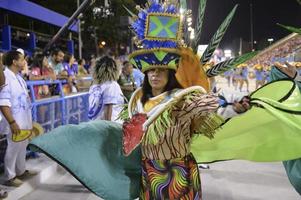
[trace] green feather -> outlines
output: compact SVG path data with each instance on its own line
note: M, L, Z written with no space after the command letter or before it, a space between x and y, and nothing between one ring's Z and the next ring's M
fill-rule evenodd
M235 60L230 64L232 67L236 67L241 64L246 62L247 61L251 59L259 53L258 51L253 51L255 52L250 52L242 55L233 59Z
M301 28L296 28L291 26L287 26L280 24L276 24L286 29L291 32L295 32L296 33L301 34Z
M246 54L245 54L241 56L227 60L223 62L219 63L208 70L207 71L206 73L208 77L211 77L216 76L220 74L233 68L234 68L240 64L241 64L249 60L255 56L256 56L258 52L251 52Z
M214 138L215 131L222 125L225 121L222 117L217 115L213 113L211 114L209 114L203 122L202 120L202 125L201 123L195 132L196 135L202 134L207 137L211 139Z
M119 114L117 118L119 121L119 119L123 121L126 121L130 119L128 109L128 104L124 104L122 110Z
M224 35L232 20L238 6L239 5L236 5L229 14L219 28L212 38L201 59L201 63L204 64L208 62L213 54L215 50L218 46Z
M167 128L171 126L172 124L171 117L171 108L173 107L169 107L156 118L153 123L150 124L148 128L147 133L145 136L147 138L145 138L147 143L150 144L156 145L163 136L165 135Z
M199 6L198 15L195 31L196 38L195 38L193 46L194 51L197 52L197 48L200 43L201 36L203 23L207 0L200 0Z

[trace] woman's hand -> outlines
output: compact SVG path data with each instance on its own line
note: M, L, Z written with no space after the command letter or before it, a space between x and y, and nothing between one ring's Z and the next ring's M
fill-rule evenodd
M233 108L235 112L240 114L245 112L251 108L250 101L250 97L248 96L244 96L246 97L243 97L241 101L237 102L238 101L234 101L233 106Z
M284 73L290 78L294 79L297 73L296 67L292 65L287 62L285 62L285 65L280 64L282 63L277 62L273 64L275 65L275 67Z

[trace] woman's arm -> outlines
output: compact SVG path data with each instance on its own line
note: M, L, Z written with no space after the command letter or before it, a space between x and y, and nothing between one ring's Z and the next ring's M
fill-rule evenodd
M183 119L183 120L199 118L208 114L216 112L219 107L219 99L216 95L206 94L197 93L194 93L187 95L182 102L177 105L175 109L176 113L176 117L179 120Z
M113 104L107 104L105 105L104 106L104 120L111 121L112 117L112 114Z

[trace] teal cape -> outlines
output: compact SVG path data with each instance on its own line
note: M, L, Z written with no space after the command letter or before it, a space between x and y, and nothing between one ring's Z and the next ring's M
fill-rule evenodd
M293 160L283 162L286 172L291 183L299 194L301 195L301 158ZM287 76L287 75L282 72L278 69L274 67L273 67L270 74L272 82L273 81L289 78ZM300 82L296 82L296 83L298 86L301 93L301 84Z
M301 102L300 92L293 81L283 80L268 84L251 95L252 108L245 113L226 122L217 132L213 140L211 140L203 136L196 136L193 140L191 150L198 162L212 162L224 160L239 159L263 162L291 160L301 157L301 105L296 102ZM60 127L31 141L30 148L37 151L43 152L63 166L85 186L91 191L97 195L107 200L114 200L133 199L138 197L140 189L140 181L141 171L140 167L141 155L140 148L137 148L129 157L125 157L122 152L122 126L114 122L102 121L91 121L93 122L84 123L77 125L69 125Z
M98 120L86 123L82 123L78 125L70 125L62 126L46 134L31 141L30 146L31 150L42 152L60 164L66 169L89 190L102 198L107 200L126 200L136 198L139 194L141 171L140 167L141 155L139 147L128 157L123 156L121 135L122 125L112 122Z

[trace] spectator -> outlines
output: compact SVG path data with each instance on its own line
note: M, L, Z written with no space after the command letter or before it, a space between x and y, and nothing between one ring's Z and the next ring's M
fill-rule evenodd
M0 93L0 109L3 115L6 120L6 124L7 144L8 142L7 149L5 154L4 163L4 173L5 185L18 187L23 183L22 180L24 178L35 174L25 169L25 165L26 147L28 143L27 139L17 142L13 141L11 137L20 135L22 130L32 130L32 118L30 98L28 94L26 83L20 75L20 73L23 69L25 65L24 55L17 51L11 51L6 54L5 62L8 67L4 72L6 80L6 85Z
M55 72L54 72L52 68L49 67L49 64L46 57L41 53L37 53L34 58L33 61L30 74L29 77L30 80L55 80L56 78ZM48 85L40 85L38 86L34 86L34 91L35 99L38 100L44 98L50 97L51 93ZM43 105L38 106L39 114L39 122L45 122L45 121L47 106Z
M144 81L144 73L142 73L139 69L135 68L133 68L133 75L135 86L136 88L141 87ZM122 65L126 65L124 64L128 61L124 61L126 62ZM131 65L133 64L128 63Z
M30 74L29 77L30 80L56 80L56 76L54 71L53 69L49 67L49 63L47 62L47 58L41 53L37 54L36 54L33 60L33 61ZM42 98L49 97L50 95L49 89L48 85L43 85L41 86L35 86L34 89L35 93L35 97L37 100Z
M51 54L51 55L48 60L49 64L49 65L54 71L56 76L61 75L62 72L64 68L63 67L62 63L64 58L64 54L62 50L58 49L55 49Z
M118 81L119 84L124 95L128 101L130 100L131 96L135 90L136 89L135 82L133 75L133 66L128 62L124 62L123 69L122 67L122 72Z
M19 48L15 51L17 51L23 55L25 59L25 64L23 70L21 71L21 75L23 79L27 81L28 79L29 81L29 72L28 61L30 57L27 55L26 55L24 50L20 48Z
M80 59L78 62L78 77L85 77L90 76L88 70L86 68L86 63L84 59ZM88 81L80 78L78 79L77 80L77 84L76 84L79 91L86 91L86 89L88 89L91 85L91 81Z
M66 53L64 57L64 64L63 62L64 71L67 72L68 78L68 85L66 85L64 86L64 90L66 90L66 93L76 93L78 90L76 86L76 78L77 72L75 64L75 60L74 55L70 54L71 53Z
M85 66L86 63L84 59L80 59L78 62L78 75L81 76L87 76L89 74L87 70L86 70L84 66Z
M122 109L122 106L124 103L123 95L120 87L117 82L119 75L119 69L115 61L111 57L105 56L97 60L93 73L93 84L90 88L89 93L89 111L88 115L89 119L94 120L98 119L112 121L117 121L118 116Z

